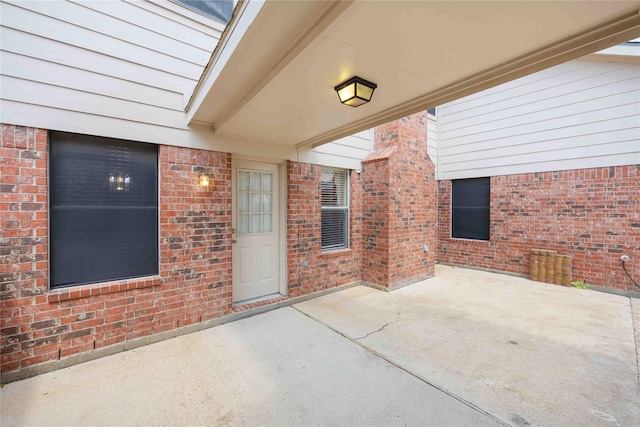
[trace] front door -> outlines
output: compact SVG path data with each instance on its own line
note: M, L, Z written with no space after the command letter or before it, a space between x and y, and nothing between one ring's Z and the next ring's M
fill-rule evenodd
M279 279L279 269L278 166L273 164L234 159L232 163L232 191L233 241L232 260L233 302L241 302L278 293L280 288Z

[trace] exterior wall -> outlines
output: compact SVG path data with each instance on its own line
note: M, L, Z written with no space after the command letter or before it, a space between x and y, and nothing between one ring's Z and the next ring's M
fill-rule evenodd
M175 329L285 299L281 297L237 307L232 304L231 213L231 155L227 153L159 145L159 216L159 274L154 276L50 290L48 280L48 135L46 130L4 124L0 144L0 293L2 300L0 319L1 370L3 374L51 361ZM321 166L294 162L288 164L287 249L289 282L288 297L298 296L361 280L362 181L359 174L353 171L350 176L350 249L326 253L321 253ZM209 174L211 185L206 188L198 187L196 176L201 170ZM302 261L308 261L308 267L302 267Z
M300 161L314 164L318 164L340 168L361 170L361 161L371 153L373 145L370 129L335 141L330 143L319 146L308 152L308 156L301 156Z
M536 248L552 250L573 256L573 277L593 285L630 291L637 291L621 269L620 255L627 254L632 258L627 267L633 277L640 277L640 164L624 166L501 176L491 176L490 242L451 238L451 180L439 181L439 228L438 261L528 275L530 250Z
M428 154L434 165L436 174L436 178L438 178L437 170L438 162L438 141L439 137L437 116L434 116L430 114L427 114L427 140Z
M437 192L433 164L427 153L427 133L426 111L375 128L375 151L363 163L363 281L385 287L398 287L418 281L433 275L437 242Z
M321 247L321 166L296 162L289 162L287 168L287 252L289 297L294 297L354 282L361 281L362 203L362 183L360 175L353 170L350 175L350 207L349 216L350 248L346 249L323 253ZM304 261L308 262L308 266L302 266Z
M640 163L640 64L634 63L576 60L498 86L438 107L438 179L454 179L626 165Z
M0 2L2 49L0 59L2 66L0 79L3 122L48 129L175 145L195 145L193 133L186 125L184 109L221 35L224 25L167 0L156 2L140 1L84 2L58 1L54 2L4 1Z
M0 211L2 218L0 226L0 290L2 297L0 328L2 339L1 369L3 373L153 334L228 314L232 311L231 288L230 204L231 190L230 154L163 146L159 150L160 175L160 251L159 276L80 286L48 291L48 275L47 134L45 130L2 125L2 175ZM205 189L198 186L195 178L199 169L210 173L212 185Z

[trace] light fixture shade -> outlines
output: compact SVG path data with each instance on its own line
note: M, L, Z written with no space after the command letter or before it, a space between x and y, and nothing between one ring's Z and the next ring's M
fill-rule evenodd
M334 88L338 94L341 103L354 107L362 105L370 101L374 91L377 87L377 85L357 76L355 76L338 85Z
M198 174L199 184L199 185L204 187L209 186L209 177L206 173L202 172Z

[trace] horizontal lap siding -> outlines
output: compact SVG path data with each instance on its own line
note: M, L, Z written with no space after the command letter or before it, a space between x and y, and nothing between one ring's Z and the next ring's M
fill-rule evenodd
M191 11L168 2L151 3L141 2L10 2L0 3L2 17L1 36L3 40L0 55L1 62L3 122L74 132L81 132L148 142L168 142L151 140L148 135L174 130L187 131L184 108L220 37L224 25L215 22L205 25L206 19ZM140 132L146 127L158 128L157 132ZM80 114L84 123L77 122ZM85 132L88 127L94 132Z
M452 179L621 165L640 163L640 65L605 62L573 61L514 81L442 106L438 111L439 139L438 163L439 179Z
M310 163L349 169L361 169L361 160L368 156L371 151L372 143L370 131L366 130L350 136L320 146L313 149L311 153Z
M438 123L437 118L427 114L427 140L428 154L434 164L435 168L436 176L438 171Z

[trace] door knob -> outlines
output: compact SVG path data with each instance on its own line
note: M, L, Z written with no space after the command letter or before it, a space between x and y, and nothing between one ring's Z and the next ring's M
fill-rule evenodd
M234 244L237 243L237 239L233 238L235 239L232 239L232 243Z
M232 228L231 231L232 234L236 234L236 228Z

